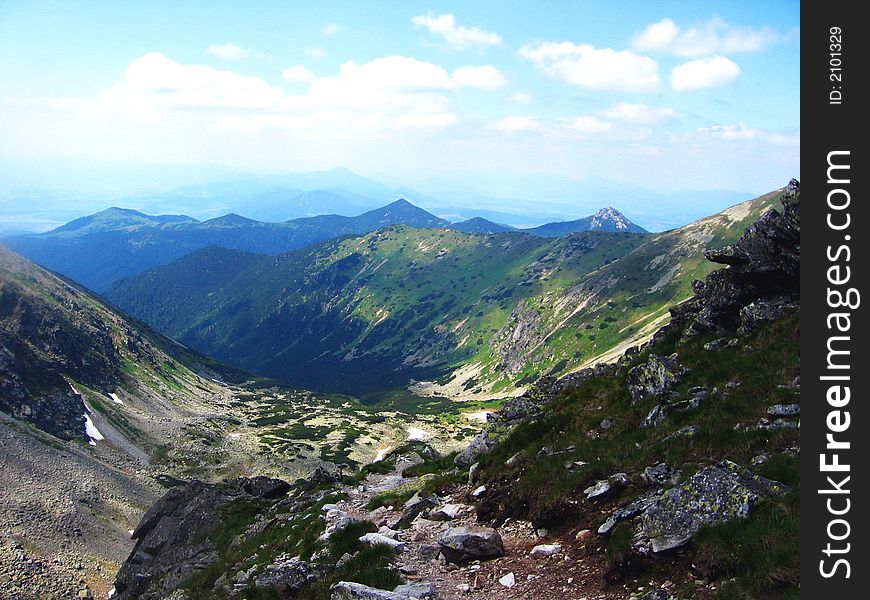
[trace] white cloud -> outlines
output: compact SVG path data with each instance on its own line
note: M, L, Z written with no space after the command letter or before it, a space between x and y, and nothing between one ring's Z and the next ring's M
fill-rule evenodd
M305 55L312 58L321 59L326 56L326 52L323 48L315 46L310 47L306 47L303 51Z
M539 129L541 125L537 119L520 116L508 116L497 121L489 126L490 129L507 132L514 132Z
M223 44L215 44L209 45L206 49L207 54L214 56L223 60L238 60L246 58L251 55L251 51L232 43L227 43Z
M710 87L716 87L729 84L736 80L740 74L740 69L738 65L726 57L717 55L684 63L673 68L670 74L670 80L672 88L677 91L687 91Z
M464 66L457 69L453 72L453 80L457 85L477 88L492 91L502 88L508 83L501 73L493 65L486 65L482 66Z
M683 29L670 19L666 18L648 26L632 38L632 48L641 52L657 52L668 53L691 58L720 53L756 52L784 38L780 34L769 28L736 27L719 18L714 18L701 26Z
M648 92L657 89L660 82L657 63L650 58L627 50L619 51L607 48L600 49L588 44L576 44L569 42L545 42L534 45L525 45L519 51L520 56L531 61L548 76L590 89L612 91Z
M296 65L283 70L282 75L283 79L295 82L308 82L314 80L316 77L312 71L301 65Z
M607 118L612 120L633 123L648 123L660 121L679 116L678 112L670 108L665 107L655 108L642 103L626 103L622 102L602 111L602 115Z
M501 44L502 40L498 34L484 30L478 27L466 27L457 25L455 16L451 14L436 15L431 14L415 16L411 20L416 27L426 28L431 33L441 37L448 46L459 51L470 46L482 47Z
M799 146L800 138L798 134L794 134L768 130L751 127L742 122L733 124L712 126L698 129L688 135L695 137L710 138L727 141L755 141L780 146Z
M325 36L332 36L338 33L345 28L341 25L331 22L327 23L323 26L322 33Z
M583 133L600 133L608 131L612 128L612 124L597 117L593 116L580 116L569 121L568 124L571 128L579 131Z
M93 108L97 110L116 110L144 114L159 108L205 108L260 109L275 106L283 94L260 78L239 75L230 71L216 69L209 66L179 64L159 52L151 52L133 60L128 66L123 80L100 93Z
M142 121L171 123L177 110L188 109L182 119L196 119L224 130L256 131L268 128L279 128L312 135L349 136L363 134L379 134L400 130L435 130L456 124L459 118L451 109L448 95L464 83L455 81L446 70L435 64L403 56L388 56L360 64L350 61L343 64L334 76L318 77L306 67L299 65L291 66L282 73L286 80L306 84L307 90L297 94L287 93L257 77L249 77L207 66L180 64L160 53L148 53L130 62L123 80L104 90L94 99L86 103L83 113L91 118L124 117Z
M519 104L528 104L532 102L533 98L531 94L519 92L511 93L507 100Z

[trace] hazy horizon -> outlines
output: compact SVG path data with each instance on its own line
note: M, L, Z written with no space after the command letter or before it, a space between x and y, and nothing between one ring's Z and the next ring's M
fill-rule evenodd
M690 192L726 191L736 197L762 194L800 176L799 2L781 1L759 4L715 2L561 2L526 4L408 2L389 7L342 1L301 7L285 2L265 2L255 12L220 3L179 5L160 1L143 6L105 2L75 6L13 1L0 5L0 163L0 221L18 218L11 205L24 203L40 219L138 195L163 192L185 185L229 180L247 174L302 173L343 167L395 189L409 188L450 205L502 198L506 214L528 211L531 203L569 218L619 200L624 214L667 224L679 217L679 207L662 208L661 219L651 213L650 198L670 195L685 203L686 219L695 213Z

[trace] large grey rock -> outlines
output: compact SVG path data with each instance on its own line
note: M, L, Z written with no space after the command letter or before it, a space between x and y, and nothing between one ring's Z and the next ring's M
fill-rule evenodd
M458 527L449 529L440 536L438 540L442 553L449 562L460 563L478 559L496 558L503 555L504 551L503 541L499 533L494 529L482 527Z
M645 468L642 477L645 482L651 485L655 485L676 484L680 476L680 471L673 468L664 463L659 463Z
M261 589L269 588L274 589L283 594L294 592L322 577L325 573L324 569L318 565L305 562L296 558L291 558L286 555L282 555L271 564L267 566L265 571L254 578L254 584L256 588Z
M721 523L736 518L746 517L759 498L784 492L786 488L783 484L757 476L728 460L703 469L681 484L664 492L649 503L639 517L638 540L637 547L642 550L648 549L654 552L661 552L684 545L703 526Z
M685 372L685 368L680 365L674 357L651 354L647 361L633 368L629 372L627 380L629 391L634 402L649 398L662 398L668 395L673 385L677 383Z
M390 547L397 552L401 552L404 550L405 544L399 541L378 533L367 533L359 538L359 542L368 546L378 546L378 545Z
M783 417L794 416L800 414L800 404L790 404L786 405L780 404L769 406L767 412L770 416Z
M434 586L430 583L409 583L400 585L393 589L394 593L407 595L408 596L422 600L434 600L437 596Z
M343 581L336 584L332 587L332 591L331 600L414 600L415 597L407 594L375 588L354 582L347 582Z
M438 506L440 500L437 495L433 494L426 497L421 497L418 492L408 500L403 506L401 518L406 521L410 521L425 511L430 510Z

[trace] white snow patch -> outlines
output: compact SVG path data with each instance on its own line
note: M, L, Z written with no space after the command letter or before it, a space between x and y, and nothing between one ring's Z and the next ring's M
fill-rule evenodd
M109 599L113 598L116 592L116 590L114 586L113 589L112 587L108 593L107 598L108 599Z
M477 421L484 423L488 422L488 415L495 411L489 410L479 410L481 411L463 413L464 417L470 420Z
M119 397L116 393L113 392L109 394L110 397L116 404L123 405L124 403Z
M85 413L84 415L85 419L85 430L86 434L90 439L89 444L95 446L97 441L100 441L106 439L104 437L97 428L94 424L89 414Z
M134 530L133 529L129 529L128 532L130 536L132 536L134 532Z
M69 384L72 391L75 395L81 395L71 383Z
M232 439L237 439L241 437L241 433L235 432L233 432L228 434L228 437Z
M389 447L378 450L377 454L373 462L377 463L383 461L394 448L390 445Z
M432 436L430 433L422 429L415 427L408 427L407 430L408 438L407 436L408 441L422 441Z

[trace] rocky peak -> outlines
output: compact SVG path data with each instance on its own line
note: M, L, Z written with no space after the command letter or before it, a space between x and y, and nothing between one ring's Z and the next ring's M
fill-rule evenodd
M706 251L707 260L729 266L711 273L704 281L693 281L694 297L671 309L672 321L670 327L685 327L688 335L710 332L726 335L751 330L758 322L775 317L784 309L799 304L800 236L800 186L797 180L792 179L781 196L782 212L772 209L751 225L737 242L721 249Z
M617 230L629 230L633 224L620 212L614 208L610 207L605 207L596 212L592 217L590 229L598 229L603 227L605 223L609 223Z

